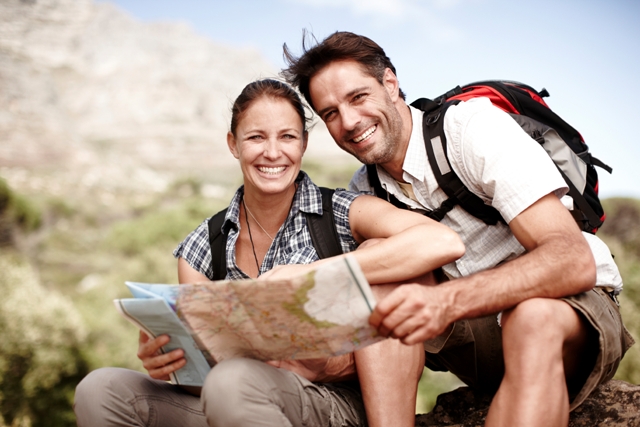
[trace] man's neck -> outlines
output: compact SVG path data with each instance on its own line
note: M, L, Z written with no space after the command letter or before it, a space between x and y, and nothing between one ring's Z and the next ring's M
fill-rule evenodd
M404 100L399 101L403 103L398 108L402 121L402 130L397 147L392 160L388 162L379 165L390 175L399 182L404 182L403 175L403 167L413 127L411 110Z

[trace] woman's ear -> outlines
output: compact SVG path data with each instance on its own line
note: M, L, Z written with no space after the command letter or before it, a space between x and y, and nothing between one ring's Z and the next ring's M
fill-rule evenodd
M394 103L398 99L399 95L399 83L397 77L390 68L386 68L383 77L383 84L389 95Z
M306 129L303 133L302 144L303 142L302 153L303 155L306 151L308 140L308 132Z
M227 135L227 144L232 155L237 159L239 159L239 155L235 138L232 132L228 132Z

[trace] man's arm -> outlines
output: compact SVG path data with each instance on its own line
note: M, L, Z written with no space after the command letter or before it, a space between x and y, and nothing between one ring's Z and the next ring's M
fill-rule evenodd
M444 331L447 326L460 319L479 317L508 309L527 299L535 297L556 298L583 292L593 288L596 278L595 262L589 246L570 214L555 195L550 194L541 198L514 218L509 225L514 235L527 251L520 257L495 268L445 283L435 287L425 287L418 285L405 285L398 288L377 305L369 321L382 335L399 338L406 344L412 344L436 337Z

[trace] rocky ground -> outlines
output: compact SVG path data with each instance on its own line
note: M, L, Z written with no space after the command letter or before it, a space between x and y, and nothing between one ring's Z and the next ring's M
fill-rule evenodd
M635 427L640 426L640 386L630 384L622 381L613 380L599 387L583 404L570 414L569 427ZM416 416L416 427L483 427L490 402L490 397L475 395L468 387L462 387L456 390L439 396L435 408L430 413Z

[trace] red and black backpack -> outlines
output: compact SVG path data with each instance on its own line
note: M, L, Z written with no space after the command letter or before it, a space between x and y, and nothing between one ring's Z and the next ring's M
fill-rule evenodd
M550 94L544 89L538 91L521 83L509 81L483 81L456 88L434 99L421 98L413 102L412 106L423 111L423 132L428 159L439 185L449 198L438 208L425 214L439 222L455 205L459 205L469 213L491 225L504 220L496 209L486 204L476 195L466 188L452 169L447 154L446 141L442 119L449 106L477 97L487 97L494 105L508 113L533 139L539 142L555 163L570 189L568 195L574 200L571 212L581 229L594 234L603 223L605 215L598 196L598 179L595 165L611 173L611 168L591 155L580 133L550 109L543 99ZM370 184L378 197L385 199L402 208L406 206L382 188L374 165L367 165Z

